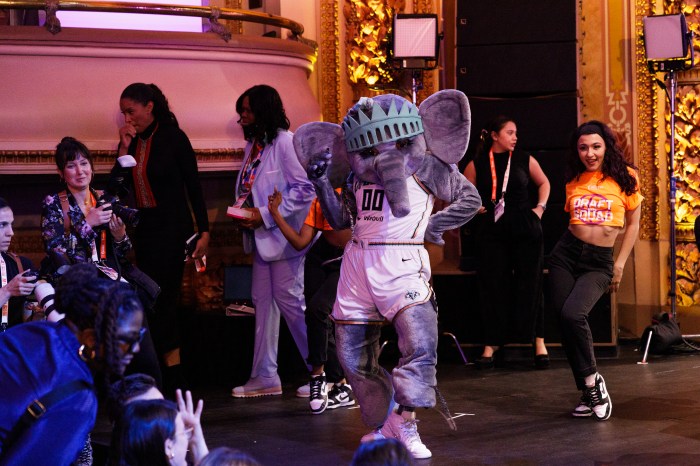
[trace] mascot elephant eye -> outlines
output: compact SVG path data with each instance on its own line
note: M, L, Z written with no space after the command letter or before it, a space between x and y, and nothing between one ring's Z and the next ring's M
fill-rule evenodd
M402 149L411 146L413 143L412 139L406 138L401 139L397 140L396 144L396 148L398 149Z
M376 147L368 147L360 152L359 155L364 158L374 157L378 155L378 151Z

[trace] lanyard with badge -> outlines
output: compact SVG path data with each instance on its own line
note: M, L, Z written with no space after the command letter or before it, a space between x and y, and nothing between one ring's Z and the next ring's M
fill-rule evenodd
M512 150L509 154L508 160L504 176L501 197L498 201L496 200L497 190L497 176L493 153L491 150L489 154L492 182L492 188L491 199L494 206L494 222L497 222L503 214L505 210L505 198L506 190L509 178L510 166L511 166Z
M252 190L252 186L256 177L257 170L261 162L265 147L263 144L256 140L255 140L252 145L250 154L246 164L242 171L239 191L241 191L234 205L235 208L240 208L244 206L244 204Z
M3 332L7 330L9 323L9 301L2 305L2 315L0 325L0 332ZM0 254L0 287L6 287L8 280L6 264L4 260Z

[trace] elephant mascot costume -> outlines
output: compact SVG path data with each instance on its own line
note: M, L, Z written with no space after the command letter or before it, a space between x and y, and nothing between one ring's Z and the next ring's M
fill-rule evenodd
M295 151L315 188L325 216L334 229L352 228L353 234L344 251L337 296L332 315L335 322L338 356L360 404L363 421L373 430L362 438L363 442L386 437L396 438L406 445L415 458L430 458L432 453L421 441L416 428L415 408L430 408L436 405L437 309L434 293L429 283L431 268L424 241L444 245L442 235L447 230L460 227L474 216L482 204L478 192L455 167L468 146L471 119L468 98L459 91L445 90L432 95L417 108L405 98L389 94L362 99L350 109L341 126L322 122L309 123L299 127L294 136ZM388 322L394 324L402 357L390 376L378 363L381 325ZM448 202L449 206L431 216L435 197ZM333 188L338 185L343 188L339 196Z

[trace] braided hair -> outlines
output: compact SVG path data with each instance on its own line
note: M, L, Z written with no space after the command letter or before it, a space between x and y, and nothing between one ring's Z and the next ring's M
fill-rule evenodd
M120 322L129 317L135 312L143 312L143 307L136 294L126 283L116 282L99 277L97 268L91 264L84 263L74 265L57 281L56 286L55 300L57 308L66 315L66 319L73 323L80 330L95 329L96 348L103 348L101 357L104 361L106 381L113 374L119 375L120 369L120 355L117 337L117 331Z

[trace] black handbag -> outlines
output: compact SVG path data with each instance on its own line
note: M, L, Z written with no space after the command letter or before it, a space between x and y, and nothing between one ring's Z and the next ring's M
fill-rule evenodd
M642 352L649 341L649 346L648 351L653 354L663 354L669 352L673 346L683 342L682 336L678 322L666 312L655 314L652 320L652 324L647 327L644 331L641 338ZM651 331L651 339L648 338Z

